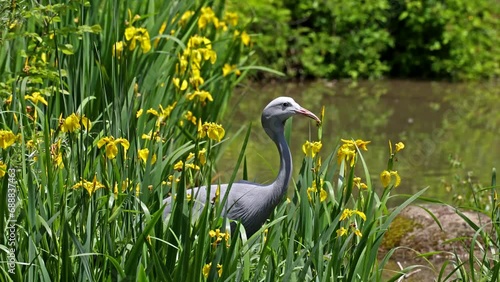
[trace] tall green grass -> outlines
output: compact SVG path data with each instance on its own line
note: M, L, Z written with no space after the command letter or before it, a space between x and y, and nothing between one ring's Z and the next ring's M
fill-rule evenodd
M280 204L272 217L260 231L248 239L240 225L229 237L228 222L220 217L221 205L206 205L199 217L193 218L185 189L212 183L213 160L220 150L222 131L203 122L221 122L234 88L252 68L266 69L252 66L250 45L242 23L234 24L222 1L93 1L64 1L60 3L19 1L12 5L11 18L2 31L0 57L1 75L1 129L16 135L2 140L1 157L6 169L14 169L16 193L14 268L2 267L0 272L6 281L148 281L252 280L381 281L383 269L391 253L378 259L378 247L392 220L405 207L421 195L423 191L410 197L394 210L389 210L386 204L396 183L386 183L381 191L377 180L372 180L359 148L352 144L350 159L336 157L340 148L322 148L326 157L320 165L320 154L306 156L294 185L294 197ZM162 200L170 194L177 198L169 220L162 220ZM13 221L6 205L0 206L0 229L5 230ZM245 147L251 131L249 127L230 181L236 180L237 167L244 164ZM0 261L7 262L10 254L7 237L0 237ZM210 92L213 101L189 97L197 90ZM1 189L1 203L7 203L9 196L6 189ZM196 35L205 37L212 42L193 43ZM136 46L127 34L135 27ZM10 180L8 175L1 178L5 188ZM392 151L387 171L393 171ZM361 186L355 174L362 177L367 185ZM202 53L194 53L195 48L204 48ZM215 202L225 202L223 194ZM179 78L179 88L173 81Z
M440 269L436 281L447 281L451 279L458 279L464 281L498 281L500 278L500 255L498 251L500 247L500 203L498 197L496 177L496 168L492 170L491 185L485 187L470 178L463 180L457 175L457 185L453 188L469 195L461 204L457 204L455 211L463 220L466 226L470 227L474 232L473 237L463 237L452 239L462 243L467 253L463 254L456 252L451 252L447 254L449 258L445 262ZM483 220L477 220L477 218L470 218L467 214L462 212L463 209L472 210L482 215Z

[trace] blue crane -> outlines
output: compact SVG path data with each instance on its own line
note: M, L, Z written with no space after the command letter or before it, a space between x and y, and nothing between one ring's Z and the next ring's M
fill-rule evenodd
M269 217L275 208L286 194L292 171L292 158L289 147L285 139L284 132L284 128L286 120L295 115L301 115L306 116L320 122L319 118L308 110L303 108L290 97L279 97L270 102L264 109L262 113L261 120L262 126L267 134L276 145L280 156L280 166L278 174L275 180L271 183L266 185L245 181L235 182L231 186L221 215L231 220L240 221L244 227L248 237L256 233ZM218 185L221 199L225 195L229 184L225 184L217 185L215 184L210 186L210 197L207 198L207 186L198 187L185 192L188 194L194 195L193 214L200 213L207 199L214 199ZM168 197L163 202L167 204L163 215L165 219L170 214L172 197Z

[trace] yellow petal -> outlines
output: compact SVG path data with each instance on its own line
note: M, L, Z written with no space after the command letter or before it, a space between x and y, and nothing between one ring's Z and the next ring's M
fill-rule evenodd
M133 38L132 39L129 46L129 50L132 51L136 48L136 41L135 37Z
M204 148L198 152L198 158L201 165L207 164L206 163L206 148Z
M395 144L396 149L394 150L397 152L398 152L404 149L405 147L404 143L402 142L397 142L399 143Z
M80 118L74 113L64 119L61 129L64 132L73 132L79 129L80 129Z
M88 131L91 127L91 123L89 119L87 117L83 116L81 118L81 122L84 126L85 130L87 130Z
M114 142L111 142L106 145L105 150L106 156L110 159L114 159L116 156L118 152L118 149Z
M130 146L129 141L123 138L119 138L115 140L115 141L116 144L120 144L124 147L125 151L129 149Z
M208 128L207 132L207 136L211 139L220 142L223 138L225 134L225 132L224 128L220 125L213 123L207 123Z
M5 149L9 147L13 144L14 144L16 140L16 136L14 135L12 131L8 130L0 130L0 147L4 149Z
M388 187L391 181L391 175L389 171L385 170L380 174L380 179L382 183L383 187Z
M352 215L352 211L351 210L346 208L347 209L344 209L341 215L339 220L341 221L346 219L350 217Z
M139 159L141 159L145 164L148 158L149 153L149 149L147 148L143 149L138 150L138 155Z
M233 69L231 65L227 64L225 64L222 69L223 75L223 76L227 76Z
M142 115L143 111L143 109L139 109L136 114L136 118L138 118Z
M188 82L185 80L183 80L181 86L180 85L180 90L184 91L185 90L188 88Z
M221 264L217 264L217 269L218 269L217 273L218 271L218 276L221 277L223 272L223 268Z
M6 173L7 169L7 165L0 160L0 178L4 177L4 176Z
M104 137L100 139L97 143L97 148L99 148L99 149L103 146L112 141L113 141L113 137Z
M183 161L181 160L179 161L175 164L173 168L175 169L173 170L181 171L183 167Z
M364 213L360 211L357 211L356 209L355 213L361 217L364 221L366 221L366 217L365 213Z
M359 229L355 229L354 234L359 237L362 237L362 234L360 230Z
M311 149L311 146L309 141L307 141L302 145L302 149L303 153L307 156L310 156L312 153L310 149Z
M125 37L127 41L131 40L135 36L136 32L136 28L132 26L131 27L127 27L125 30Z
M365 151L367 151L368 150L366 146L368 144L372 142L370 141L366 141L359 139L358 138L355 142L357 147Z
M339 237L343 236L347 234L347 229L343 227L339 228L337 231L336 229L337 237Z
M151 48L151 43L149 37L148 35L148 37L143 39L142 41L141 39L141 48L144 54L145 53L146 53L150 51L152 47Z
M241 40L244 45L247 46L250 44L250 36L245 32L247 31L243 31L241 34Z
M207 263L209 264L205 264L203 267L202 272L204 277L207 278L208 278L208 276L210 272L211 267L211 263Z
M397 171L391 171L391 176L395 176L395 180L394 187L398 187L400 185L401 181L401 179Z
M151 108L147 110L147 113L152 114L156 116L160 116L159 115L158 111L155 110Z
M328 195L326 191L327 190L321 189L320 194L320 202L322 202L326 200Z

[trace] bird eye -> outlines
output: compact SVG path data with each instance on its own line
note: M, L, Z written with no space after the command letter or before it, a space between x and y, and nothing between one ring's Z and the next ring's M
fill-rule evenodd
M285 102L281 105L284 107L289 107L291 104L289 102Z

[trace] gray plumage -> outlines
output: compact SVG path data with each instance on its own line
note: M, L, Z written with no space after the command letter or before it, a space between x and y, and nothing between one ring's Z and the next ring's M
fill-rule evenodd
M254 234L265 222L286 193L291 178L292 168L292 159L288 144L286 142L284 134L284 126L287 119L294 115L300 114L311 118L319 122L319 118L309 111L303 108L291 98L287 97L279 97L270 102L264 109L261 118L261 122L264 129L267 134L273 141L276 145L280 156L280 168L277 177L271 184L263 185L246 181L232 183L222 215L232 220L239 220L245 228L248 237ZM193 212L195 217L201 211L207 198L207 187L203 186L186 191L187 194L191 194L196 200L193 206ZM171 213L171 197L167 197L164 201L167 205L164 211L164 219ZM220 201L225 196L228 184L220 184ZM215 196L217 185L211 185L209 199L213 199Z

